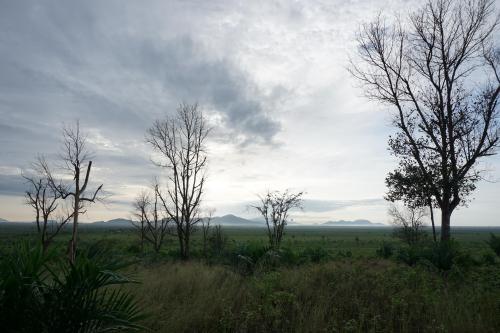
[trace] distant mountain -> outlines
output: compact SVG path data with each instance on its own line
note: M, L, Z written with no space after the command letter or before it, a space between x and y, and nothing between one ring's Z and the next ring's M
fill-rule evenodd
M358 220L351 221L343 220L335 221L331 221L325 222L320 225L327 226L365 226L369 227L386 226L382 223L377 223L362 219L358 219Z
M254 219L246 219L236 216L232 214L228 214L220 217L214 217L211 222L211 225L217 225L219 224L225 226L250 226L248 227L262 226L264 225L264 221L262 219L258 220Z
M126 219L122 218L111 219L113 220L103 221L97 221L90 224L90 225L104 227L132 227L131 220Z
M0 222L10 222L8 220L1 218L0 217Z

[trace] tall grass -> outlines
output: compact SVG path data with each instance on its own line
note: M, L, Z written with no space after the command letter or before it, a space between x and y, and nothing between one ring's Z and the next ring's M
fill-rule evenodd
M145 325L157 332L367 332L495 332L500 325L500 285L490 283L500 276L499 269L490 267L480 274L466 274L462 272L449 272L445 275L423 266L411 267L384 260L357 260L305 265L295 268L283 268L247 277L242 276L226 267L205 265L200 263L170 263L147 267L137 266L138 277L143 283L133 290L151 314Z

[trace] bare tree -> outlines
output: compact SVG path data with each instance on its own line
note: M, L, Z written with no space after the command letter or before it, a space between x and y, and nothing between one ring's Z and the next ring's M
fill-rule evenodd
M151 144L156 152L161 155L161 159L153 162L167 170L167 189L166 194L159 194L162 204L170 219L175 223L182 259L188 259L190 251L190 237L195 230L195 226L200 220L200 206L206 178L207 153L205 147L205 142L209 132L205 119L198 105L181 104L174 116L168 116L163 120L157 120L149 130L147 136L147 142Z
M139 221L134 224L140 232L141 238L141 247L142 249L144 240L151 244L155 253L159 253L164 242L165 236L169 234L169 225L170 219L162 209L162 204L160 201L160 192L158 183L153 184L153 194L144 191L139 194L134 203L135 214Z
M62 199L71 199L73 220L72 235L68 245L68 255L70 263L74 263L76 255L78 235L78 227L79 215L85 213L88 205L95 202L99 193L102 189L103 185L99 185L95 190L91 191L91 195L87 196L90 175L92 164L89 152L86 145L87 141L86 137L81 133L78 121L75 126L63 127L63 150L60 157L63 162L63 169L71 176L72 180L70 183L63 180L56 181L48 168L45 170L49 178L51 186L58 192Z
M227 244L227 237L223 231L222 227L220 224L216 225L214 226L216 227L211 228L211 232L208 241L210 245L210 249L211 253L217 256L221 256L223 253Z
M215 209L209 209L208 212L207 216L201 219L202 240L203 244L203 253L206 258L207 256L207 248L210 229L210 224L213 218L213 215L215 211Z
M23 174L24 179L26 180L30 187L25 193L26 203L34 209L36 216L36 221L37 231L39 235L43 250L45 252L54 238L71 218L72 214L70 213L62 215L55 220L50 219L59 207L60 193L50 185L50 181L45 172L48 168L47 162L43 156L39 156L33 164L33 173L29 174Z
M303 192L291 193L287 190L283 192L275 191L271 192L269 191L263 196L259 196L260 204L252 207L256 209L264 218L266 223L269 242L271 249L275 250L279 249L286 225L288 221L288 214L290 209L297 208L301 208L302 198Z
M428 216L426 208L422 207L409 207L399 208L394 204L389 207L388 215L392 218L391 222L396 228L395 235L410 245L419 242L423 235L423 227L425 222L425 218Z
M482 174L477 163L484 157L495 154L499 143L498 102L500 88L498 52L494 50L494 32L498 25L498 16L494 15L493 0L430 0L419 10L410 15L408 21L397 20L396 24L388 24L380 17L374 22L363 26L358 37L360 61L352 65L351 72L365 87L367 97L391 105L394 111L393 124L397 131L389 140L389 147L393 154L399 158L401 169L418 168L428 186L437 205L441 210L441 240L450 239L450 226L451 216L456 207L466 202L468 196L474 189ZM480 72L488 74L484 84L478 85L473 79Z
M137 196L133 204L134 212L133 210L133 215L136 220L132 219L132 226L136 228L139 232L141 248L142 252L144 249L144 245L146 229L146 219L145 215L147 211L147 207L149 206L150 202L149 195L147 191L141 191Z

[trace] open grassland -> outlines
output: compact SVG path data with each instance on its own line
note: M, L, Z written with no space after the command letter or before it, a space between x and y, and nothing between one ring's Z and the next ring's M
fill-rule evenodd
M397 243L393 236L392 227L328 227L294 226L287 229L282 246L297 251L320 247L330 254L346 253L350 252L354 257L373 257L383 241ZM80 236L82 243L99 241L108 242L121 249L132 253L139 248L139 239L136 231L129 228L114 228L97 227L90 225L80 224ZM500 227L455 227L453 231L453 238L466 248L474 252L481 251L488 248L487 241L491 233L500 234ZM226 236L228 248L247 245L266 247L268 243L265 229L252 227L247 228L235 227L222 227ZM34 239L35 229L34 224L20 223L0 223L0 238L4 247L21 239ZM165 256L175 256L178 244L174 236L167 237L161 252ZM192 244L194 257L201 255L202 242L201 233L197 232L193 235ZM67 227L56 240L56 246L65 245L71 236ZM427 235L430 240L430 230ZM146 245L145 252L149 252Z
M202 252L202 240L198 232L193 239L192 260L185 262L179 261L175 237L168 238L160 253L155 255L148 246L142 249L137 234L131 229L106 229L82 225L80 236L81 249L96 247L106 250L108 260L130 262L125 272L140 283L126 286L138 299L147 316L142 323L154 332L497 332L500 325L500 260L486 243L492 233L500 234L499 228L455 228L453 248L412 248L393 238L391 228L327 228L293 227L288 229L280 251L273 254L266 250L267 242L264 228L224 228L225 242L216 249L212 243L207 254ZM33 226L0 225L1 252L5 255L19 239L33 239ZM62 255L70 234L62 233L52 247Z

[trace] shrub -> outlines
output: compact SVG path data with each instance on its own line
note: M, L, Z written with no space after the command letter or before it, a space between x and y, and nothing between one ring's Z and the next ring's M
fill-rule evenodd
M377 256L383 258L387 259L391 257L393 255L394 251L394 246L392 243L385 241L383 241L380 246L376 251Z
M487 242L490 247L497 255L498 256L500 256L500 237L495 235L492 233L491 232L489 241Z
M494 265L496 261L495 253L487 251L489 252L483 253L482 258L482 262L487 265Z
M419 260L425 257L423 253L423 250L420 245L416 244L418 245L414 245L403 247L398 248L396 256L396 259L410 266L414 266Z
M223 231L221 226L220 225L216 225L212 230L211 234L208 240L208 241L212 255L217 256L221 256L223 253L226 247L227 243L227 238Z
M268 248L267 248L261 244L256 242L247 242L245 243L241 243L237 244L235 250L234 248L233 256L236 260L238 256L243 256L249 258L254 262L258 261L268 250Z
M124 331L144 329L138 323L142 318L141 311L133 295L116 286L134 282L113 270L117 263L106 264L107 259L100 258L97 251L82 252L77 258L75 264L69 264L65 261L56 260L52 252L45 255L39 246L33 247L26 243L17 247L11 255L3 258L0 263L0 322L3 332L71 332Z
M309 247L304 250L301 254L301 256L311 262L316 263L322 262L325 261L330 258L330 256L328 252L325 248L320 246L315 246L317 247Z
M422 261L429 262L435 267L444 271L450 270L452 266L457 265L463 268L467 268L473 264L473 261L470 255L466 252L462 251L459 245L456 241L450 240L450 241L434 243L419 243L404 247L398 249L396 258L400 261L405 263L410 266L413 266Z

